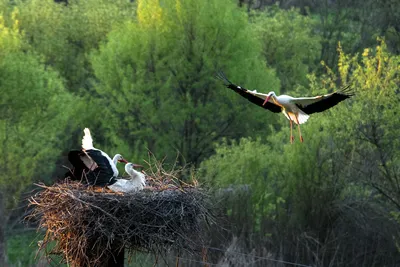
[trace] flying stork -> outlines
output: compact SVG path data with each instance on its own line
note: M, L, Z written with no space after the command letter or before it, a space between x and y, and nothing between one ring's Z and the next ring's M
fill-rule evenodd
M117 179L116 182L111 185L108 186L108 188L114 191L119 192L124 192L126 193L138 191L143 189L146 183L145 176L142 172L136 171L135 168L142 167L142 166L137 164L131 163L127 163L125 166L125 170L130 177L130 179Z
M68 159L75 169L66 173L65 177L69 176L72 180L85 180L90 185L105 186L114 183L119 173L116 166L118 162L128 163L120 154L116 154L112 159L103 151L93 147L93 141L89 128L84 128L84 135L82 141L82 150L73 150L68 153Z
M293 133L293 122L297 124L299 133L300 141L303 142L303 138L300 129L300 125L306 122L311 114L324 111L336 105L342 101L353 96L353 94L348 85L335 92L321 96L309 97L301 97L297 98L286 95L280 95L278 96L272 91L267 94L259 93L255 90L251 91L234 84L227 79L223 72L218 72L217 78L221 79L227 88L231 89L253 103L275 113L279 113L282 112L290 122L290 141L292 144L294 140Z

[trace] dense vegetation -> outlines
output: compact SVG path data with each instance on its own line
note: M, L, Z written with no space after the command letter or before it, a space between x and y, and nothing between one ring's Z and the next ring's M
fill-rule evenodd
M79 147L83 127L91 127L97 146L112 154L117 152L138 163L146 159L148 150L170 163L188 164L199 169L203 183L216 189L223 217L210 233L210 245L222 248L230 246L243 253L255 251L256 255L317 266L395 266L399 264L400 220L400 59L400 2L396 1L303 1L283 1L277 5L267 5L275 1L148 0L72 0L58 3L48 0L0 0L0 265L21 263L26 265L35 263L31 251L25 259L15 257L15 250L25 251L27 244L11 237L23 228L19 221L32 182L41 181L52 183L64 170L59 166L66 164L65 155L68 150ZM297 96L328 93L350 82L356 94L354 98L322 114L316 114L302 127L305 143L289 143L289 123L283 116L266 112L224 88L214 75L221 68L233 82L263 92L274 91ZM263 266L276 264L266 261L250 263ZM217 262L222 259L214 256L209 261ZM296 5L298 9L290 7L286 2ZM242 265L251 264L243 258Z

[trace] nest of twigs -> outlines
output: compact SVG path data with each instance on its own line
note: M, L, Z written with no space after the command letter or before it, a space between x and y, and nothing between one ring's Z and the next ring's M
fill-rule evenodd
M45 250L47 255L56 254L61 255L64 261L74 266L101 266L117 253L126 249L130 253L138 251L160 253L164 253L170 250L186 251L192 253L196 253L201 250L205 223L211 219L209 199L205 190L200 188L192 174L190 182L184 183L181 178L182 173L188 173L185 169L176 169L168 172L163 169L161 162L149 166L147 178L149 186L143 190L135 193L125 194L113 192L105 188L97 189L89 187L77 182L66 181L49 186L38 185L44 189L31 198L30 202L33 207L33 212L29 217L39 221L39 229L44 229L46 234L39 248Z

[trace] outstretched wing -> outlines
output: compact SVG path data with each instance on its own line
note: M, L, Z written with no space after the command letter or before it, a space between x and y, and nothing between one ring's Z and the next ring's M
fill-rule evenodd
M280 106L273 104L275 103L268 102L263 105L264 101L268 95L250 91L242 87L236 85L230 82L222 71L219 71L216 76L217 78L222 80L227 88L231 89L245 98L251 102L261 107L269 110L275 113L279 113L282 110Z
M292 100L296 105L299 108L304 112L309 115L313 113L322 112L336 105L340 102L354 95L352 91L349 89L350 85L347 85L338 91L330 94L319 96L313 97L309 97L295 98Z

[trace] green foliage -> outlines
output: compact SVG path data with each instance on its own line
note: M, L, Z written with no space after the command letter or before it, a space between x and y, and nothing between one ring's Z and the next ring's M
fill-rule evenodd
M291 244L302 244L307 247L313 247L318 242L321 253L313 254L322 266L335 263L342 265L330 252L334 244L350 242L344 233L348 229L357 229L366 225L359 222L368 220L368 227L359 232L355 230L353 242L360 242L360 248L364 246L360 240L368 239L372 229L383 223L390 223L390 216L398 220L399 199L398 174L400 169L399 152L399 121L395 118L399 111L398 86L399 82L399 57L388 53L385 45L382 41L375 49L366 49L361 56L345 54L339 46L339 59L338 74L326 66L327 74L321 76L309 75L311 89L309 94L324 94L338 89L335 82L340 77L344 84L350 83L355 93L354 97L325 112L313 115L302 127L302 132L305 139L305 143L296 142L292 146L289 142L289 122L282 116L279 122L281 126L280 130L271 132L266 141L241 140L239 144L226 142L216 145L216 154L202 163L203 176L216 188L224 187L227 192L232 185L247 185L252 201L249 206L237 189L231 194L238 194L236 201L225 204L227 214L232 220L239 221L254 231L269 232L272 243L284 243L285 251L294 249L295 253L302 253L296 248L291 248ZM381 234L387 240L397 240L391 243L390 249L393 253L399 234L397 226L391 225L389 231ZM252 210L247 219L237 216L239 210ZM374 252L379 257L386 257L378 244ZM379 222L367 219L376 215ZM366 205L366 210L362 209L357 205ZM296 94L305 89L299 87ZM302 257L310 257L305 251ZM296 236L296 240L291 240L292 236Z
M316 67L321 51L321 37L315 33L316 21L309 16L302 16L297 9L282 10L274 6L262 12L258 12L254 14L253 22L258 34L261 39L263 46L263 54L267 63L276 69L278 77L280 78L283 92L289 91L299 85L305 85L308 83L307 74Z
M133 19L135 14L135 7L130 1L122 0L111 1L107 0L102 0L98 1L92 0L73 0L69 2L67 9L68 15L66 21L67 25L70 29L74 29L74 31L68 30L70 34L71 42L76 42L87 51L98 46L101 41L105 40L106 36L113 27L118 27L119 25L127 20Z
M266 179L269 162L268 163L270 147L259 139L253 140L244 138L238 143L234 142L230 145L225 139L221 144L217 144L215 148L215 155L211 156L208 160L204 161L201 167L202 170L208 174L206 176L213 187L222 187L228 185L236 185L250 184L255 187L257 187L257 183ZM264 179L253 179L253 177L262 178ZM260 189L264 187L261 185Z
M14 266L33 266L36 262L35 258L37 251L37 243L41 237L37 233L33 232L29 232L25 233L15 234L7 240L7 255L10 263Z
M20 37L18 30L19 31L18 21L13 20L15 21L14 22L11 27L7 27L7 25L5 24L4 17L0 15L0 30L1 28L0 37L0 52L2 56L6 55L10 52L17 51L22 48L22 43Z
M238 143L234 142L230 144L225 140L215 148L215 154L208 159L202 162L200 169L200 177L207 177L207 184L213 188L220 188L230 191L239 198L233 197L233 201L226 207L227 211L227 215L231 216L243 213L242 209L246 208L248 213L252 214L254 218L254 225L256 231L260 231L260 222L266 218L275 219L278 213L280 208L285 201L285 196L279 193L281 182L275 176L271 175L271 171L274 167L272 160L274 156L271 152L271 147L260 139L254 140L243 138ZM251 198L250 207L245 207L242 205L233 205L241 199L245 203L244 198Z
M92 74L87 61L87 55L91 49L97 48L100 42L105 39L107 34L111 29L127 19L132 18L134 11L133 4L123 0L113 1L96 1L92 0L84 1L79 0L69 1L68 5L59 4L52 0L30 0L28 1L18 1L14 12L20 23L21 27L25 34L24 38L32 47L36 52L45 56L46 64L52 66L57 70L65 77L68 89L73 92L80 92L80 89L88 89L88 80Z
M364 24L357 19L356 8L353 9L349 7L353 4L347 1L340 1L328 4L328 2L321 3L321 4L316 11L315 18L319 20L316 30L321 38L321 44L322 46L320 60L324 61L330 66L337 66L338 60L338 55L336 52L338 42L342 43L346 49L346 52L353 52L359 50L358 45L363 38L364 37L362 32L364 28ZM364 10L364 12L370 12L365 10Z
M127 147L140 149L144 154L148 148L157 155L167 155L169 160L175 160L176 150L181 153L184 159L191 163L197 164L212 151L212 142L228 135L234 138L250 133L250 125L256 125L257 119L268 115L263 110L253 106L231 91L224 88L220 81L213 79L216 70L223 69L230 76L235 77L235 82L243 84L251 88L267 84L276 88L278 84L273 72L265 66L260 58L261 46L255 37L255 33L248 23L245 14L241 12L229 1L165 1L162 6L156 1L138 1L137 22L128 22L123 26L111 32L106 43L90 58L98 82L94 88L102 100L103 105L109 108L101 113L108 118L103 126L105 132L118 134L106 136L114 141L113 145L120 144L118 151L129 155L133 151L127 151ZM251 72L243 72L242 69L251 69Z
M233 1L155 0L100 0L70 0L67 5L55 3L51 0L0 1L0 193L6 200L7 212L0 215L4 226L22 191L34 181L49 179L62 152L79 146L84 126L92 129L96 146L112 154L117 152L137 163L147 158L147 148L169 164L179 155L179 164L189 163L201 167L201 178L230 198L225 211L235 235L244 237L250 251L255 246L276 254L276 258L300 259L318 266L350 266L359 255L365 256L364 266L389 265L393 246L400 243L398 226L400 205L400 139L399 110L400 58L388 51L398 51L397 11L390 12L390 4L367 1L364 6L342 1L315 3L311 13L304 17L297 9L281 10L276 5L258 13L241 10ZM302 128L305 143L289 144L289 123L285 117L260 109L224 86L214 76L217 70L223 70L232 82L252 90L279 92L279 88L293 96L325 94L349 83L355 92L354 97L325 112L314 114ZM18 264L17 248L25 239L18 236L8 243L10 262ZM385 35L390 48L381 40L376 48L367 47L378 34ZM322 68L315 63L324 59ZM33 261L19 261L26 265ZM238 224L241 231L233 230Z
M285 118L284 126L280 132L273 132L266 143L259 140L254 141L243 139L237 144L228 145L226 142L216 146L216 154L203 162L201 168L210 183L216 188L234 185L248 185L252 191L253 207L256 213L261 219L272 218L290 225L311 225L310 219L318 217L322 224L324 214L327 207L339 198L344 187L344 178L340 175L346 172L346 168L340 168L336 160L340 153L334 149L334 142L329 135L329 130L321 130L321 120L317 119L308 123L303 129L303 134L306 138L307 145L298 142L293 145L289 143L289 126ZM286 213L289 206L291 210L290 214Z
M0 55L0 92L2 96L0 104L1 109L0 122L0 142L1 146L0 161L0 188L6 196L8 206L12 207L18 199L19 193L34 179L40 175L47 176L53 171L53 166L46 164L47 168L41 168L40 164L50 161L59 155L60 150L53 148L67 139L58 133L63 131L71 113L70 105L72 98L65 92L62 80L57 73L42 64L41 58L32 53L23 52L19 47L22 42L17 28L11 29L4 26L3 33L10 33L0 36L0 43L9 43L20 44L9 48L8 53Z
M346 151L351 154L352 160L351 162L357 174L365 177L370 184L399 208L400 200L400 189L397 185L399 180L400 156L398 148L400 144L398 137L400 133L400 126L398 118L400 99L398 93L398 85L400 81L400 57L389 54L386 45L382 40L375 49L365 49L361 56L357 55L353 56L343 53L339 46L339 76L341 80L351 82L356 93L356 101L351 106L351 116L340 109L332 110L335 119L330 126L342 140L348 141ZM317 84L322 83L333 85L332 81L338 77L331 71L329 76L314 80Z

